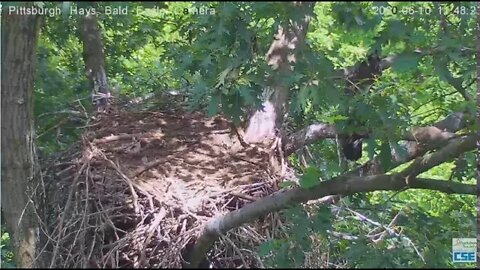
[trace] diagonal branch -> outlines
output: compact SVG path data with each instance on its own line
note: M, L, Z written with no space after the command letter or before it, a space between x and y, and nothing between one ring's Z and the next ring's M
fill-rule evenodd
M218 237L222 234L245 223L250 222L266 214L286 208L292 204L296 204L323 197L336 194L347 195L363 192L368 192L382 190L401 190L410 188L435 190L448 193L476 194L476 186L449 181L425 179L420 178L410 182L405 179L411 176L415 177L419 173L427 170L441 163L475 147L476 136L469 136L455 139L448 145L441 150L418 160L399 174L391 175L383 174L363 177L344 175L320 183L316 186L310 189L304 189L299 187L288 190L282 190L276 193L258 200L238 210L231 212L224 216L216 218L207 224L196 242L187 267L197 267L200 262Z
M407 155L402 158L395 156L392 157L392 168L423 155L428 151L434 149L449 139L454 137L454 133L464 128L469 125L468 118L469 114L465 112L455 112L435 124L431 127L425 127L423 131L432 131L432 133L421 134L422 128L417 128L417 134L413 133L405 135L407 141L409 136L418 138L414 141L408 141L403 144L407 151ZM304 146L315 142L322 139L331 138L335 138L336 130L332 125L316 123L309 126L285 138L285 151L286 155L290 155L298 149ZM379 159L374 159L366 163L360 167L353 170L348 173L350 175L368 175L377 174L385 172L388 168L381 168ZM433 142L428 141L433 138Z
M453 139L450 143L441 149L433 153L417 158L411 165L401 172L401 175L406 176L415 176L438 165L454 158L461 154L474 148L477 139L477 135L471 135L469 136L465 136L457 139Z
M419 127L413 128L411 132L404 135L404 139L408 141L415 141L415 143L408 145L410 149L409 152L413 151L413 146L417 146L418 143L436 143L436 144L444 142L456 136L454 133L455 132L465 127L466 123L464 113L455 113L442 120L432 126L426 127ZM314 143L319 140L329 138L335 138L338 134L334 125L323 123L314 123L286 137L284 142L285 148L285 152L287 156L304 146ZM356 134L360 137L368 137L367 133L363 134Z
M447 140L443 141L438 141L434 143L423 144L419 142L415 141L410 141L405 143L404 146L407 150L407 156L402 159L397 156L392 156L393 162L389 168L382 168L380 165L380 160L377 158L373 160L367 162L360 167L353 170L348 173L350 175L369 175L382 173L387 171L388 169L396 167L404 163L414 159L423 155L429 151L434 149L443 143L448 141ZM465 119L467 114L463 113L454 113L443 120L435 124L434 126L442 130L450 132L455 132L466 127L467 123Z
M423 178L416 178L414 184L416 188L421 189L433 189L435 186L435 190L443 192L449 194L471 194L473 185L462 184L457 182L442 180Z
M311 144L321 139L332 138L336 138L337 133L336 129L333 125L322 123L315 123L308 126L292 134L287 137L284 143L285 147L285 153L287 156L291 154L301 147Z

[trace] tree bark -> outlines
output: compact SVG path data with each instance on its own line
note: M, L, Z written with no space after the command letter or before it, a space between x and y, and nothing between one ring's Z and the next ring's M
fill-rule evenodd
M105 56L100 27L99 27L96 15L85 15L80 21L80 35L83 45L83 57L85 65L85 70L90 83L92 94L92 98L97 108L97 110L102 111L108 108L111 94L109 89L105 63Z
M449 194L454 193L476 195L475 185L465 184L442 180L416 178L417 175L453 158L467 151L474 149L477 136L467 136L462 138L455 139L440 150L425 157L418 158L407 168L397 174L383 174L360 177L345 174L320 183L312 188L306 189L299 187L287 190L283 190L260 199L239 209L214 219L205 225L201 234L195 244L189 260L184 266L193 268L197 267L208 251L220 235L269 213L283 209L289 206L330 195L340 194L345 195L382 190L400 190L408 188L438 190Z
M265 91L263 106L263 110L257 110L250 119L245 134L245 141L248 143L265 143L276 138L278 129L280 128L287 110L289 85L286 85L282 80L291 74L296 62L296 52L299 46L303 45L314 4L305 2L293 4L298 13L304 14L300 20L292 20L287 24L279 27L278 31L267 53L266 58L268 64L273 70L268 79L269 85Z
M34 189L38 180L36 176L33 113L33 91L36 61L36 51L40 21L40 17L32 15L10 15L2 14L1 22L2 26L2 52L1 109L2 117L1 130L2 134L1 143L1 164L2 168L1 195L1 201L7 228L13 241L14 252L17 267L24 268L35 267L35 254L39 231L38 221L34 213Z

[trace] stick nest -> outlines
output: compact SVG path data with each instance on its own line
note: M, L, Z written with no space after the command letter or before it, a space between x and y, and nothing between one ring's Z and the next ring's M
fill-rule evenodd
M47 267L158 268L177 268L182 266L206 222L213 218L240 208L244 205L277 190L268 168L268 151L260 147L243 147L229 121L222 117L208 118L201 113L190 113L181 109L136 112L118 111L97 115L85 132L81 141L60 157L52 158L44 167L43 174L47 195L43 205L42 248L43 258L48 258ZM258 244L282 233L280 220L274 213L222 236L209 253L203 266L218 268L233 267L263 267L255 252Z

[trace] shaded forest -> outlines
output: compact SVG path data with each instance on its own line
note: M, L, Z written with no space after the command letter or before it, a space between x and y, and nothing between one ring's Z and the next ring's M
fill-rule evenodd
M147 2L41 2L23 3L3 2L2 7L2 90L1 267L141 268L312 267L326 268L475 267L473 259L461 261L452 251L452 238L477 238L477 223L478 131L478 71L480 67L480 5L472 2Z

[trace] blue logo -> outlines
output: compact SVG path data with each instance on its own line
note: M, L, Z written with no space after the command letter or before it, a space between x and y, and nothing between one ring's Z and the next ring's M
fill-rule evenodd
M454 263L475 263L477 258L476 256L477 246L477 239L475 238L453 238L452 241L452 259Z
M453 262L467 262L465 263L472 262L476 262L476 256L475 252L453 252Z

